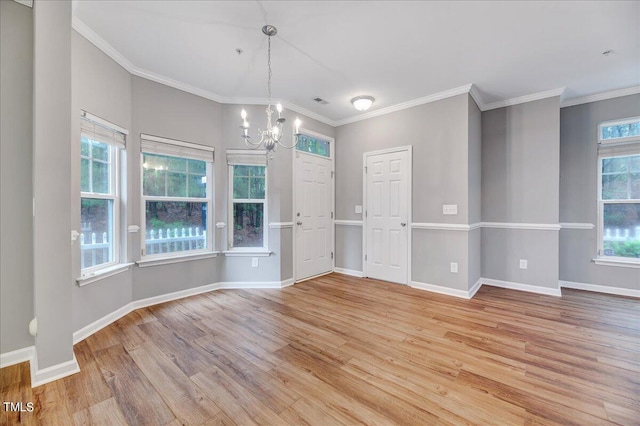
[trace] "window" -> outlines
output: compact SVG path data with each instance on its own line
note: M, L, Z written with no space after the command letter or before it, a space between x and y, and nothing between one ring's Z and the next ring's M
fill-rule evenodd
M619 123L604 123L599 126L600 139L622 141L616 145L606 142L601 142L599 149L599 222L598 226L599 234L599 254L601 258L636 262L640 262L640 143L634 142L634 138L640 141L640 121L634 122L627 120Z
M160 258L209 252L213 252L212 223L212 192L213 148L201 145L146 135L141 135L142 165L142 197L143 215L142 220L143 258Z
M640 141L640 117L637 117L628 119L610 122L601 123L598 127L598 133L599 143L603 144L614 143Z
M80 163L81 209L81 232L80 236L81 258L81 275L86 276L100 269L120 263L120 208L119 185L119 152L125 145L125 134L107 126L111 124L84 112L81 124Z
M227 160L229 165L230 199L230 213L231 223L229 227L229 249L267 249L267 233L266 220L267 212L266 197L267 193L266 182L266 156L265 152L245 151L227 151Z
M324 140L320 138L315 137L302 133L298 138L298 143L296 146L296 150L321 156L330 158L331 154L330 150L331 146L330 141Z

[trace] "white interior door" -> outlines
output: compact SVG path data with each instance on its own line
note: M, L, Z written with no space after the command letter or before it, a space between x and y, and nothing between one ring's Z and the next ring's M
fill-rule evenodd
M294 228L296 243L295 257L296 267L296 281L325 273L331 272L333 267L333 188L332 163L331 159L295 151L296 178L295 187L296 194L295 203Z
M370 277L403 284L407 284L408 278L409 232L410 174L410 157L408 148L399 151L369 155L365 154L366 163L365 176L365 266L364 271L366 276Z

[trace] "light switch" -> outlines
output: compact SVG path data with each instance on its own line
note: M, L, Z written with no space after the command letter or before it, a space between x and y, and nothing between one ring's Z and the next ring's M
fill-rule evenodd
M458 263L456 263L452 262L451 264L450 262L450 269L451 273L458 273Z
M528 265L528 261L525 259L520 259L519 264L520 268L523 269L527 269Z
M362 214L363 210L362 206L360 205L356 205L355 208L355 213L358 214Z
M457 215L457 205L443 205L443 215Z
M252 267L258 267L259 265L259 259L257 257L253 257L255 258L252 258Z

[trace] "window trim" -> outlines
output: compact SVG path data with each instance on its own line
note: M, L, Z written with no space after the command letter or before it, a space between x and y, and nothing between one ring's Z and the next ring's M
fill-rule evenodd
M227 249L223 253L228 256L239 255L244 252L247 255L270 254L268 240L268 197L269 191L268 186L268 168L266 164L260 166L265 168L265 190L264 199L235 199L233 196L233 183L234 179L233 166L238 165L256 166L258 164L228 163L228 197L227 201L228 207L227 211L228 215L228 223L229 223L227 235ZM263 245L252 247L233 247L233 234L235 226L234 220L233 209L234 203L263 203ZM266 152L262 151L239 151L233 151L242 155L264 155L266 160ZM228 156L231 152L232 151L228 151Z
M141 218L140 229L140 259L136 262L139 267L151 266L212 257L217 255L215 248L215 223L214 219L215 213L214 184L214 147L144 134L140 134L141 142L139 159L140 169L139 173L140 179L140 198L141 202L140 211ZM170 252L150 254L146 254L146 201L207 203L207 216L206 221L207 231L206 240L207 248L203 249ZM188 197L148 196L144 194L144 153L170 157L205 161L206 169L205 175L207 180L206 194L205 198ZM195 158L187 153L192 150L197 150L203 153L202 158ZM153 142L153 149L148 149L143 141ZM180 157L180 148L185 148L188 150ZM167 149L163 150L165 144Z
M111 200L113 203L113 213L111 243L113 246L113 261L107 262L86 268L80 267L80 273L79 282L88 280L87 284L98 279L89 280L93 277L98 277L107 273L123 264L122 254L125 252L121 246L123 240L122 236L121 217L121 196L122 192L120 187L122 179L121 155L124 150L124 146L114 140L112 144L102 140L95 140L98 142L107 145L109 149L109 185L112 190L110 194L99 193L82 191L82 185L80 182L80 206L83 199L96 199ZM128 132L118 126L96 116L90 114L85 111L81 111L81 120L80 147L82 144L82 122L85 121L95 126L99 126L110 131L120 133L125 141ZM80 248L80 256L83 256L82 249L82 244L79 244ZM80 152L80 159L84 158ZM80 213L81 222L82 220L82 214Z
M602 139L602 131L603 127L606 127L640 122L640 117L631 117L625 119L615 120L599 123L597 127L598 137L597 136L598 144L602 145L623 144L627 143L640 142L640 135L609 139Z
M597 265L602 265L618 267L634 267L640 266L640 259L618 256L604 256L604 206L607 204L640 204L640 199L621 199L603 200L602 195L602 163L604 159L636 155L640 155L640 143L633 147L635 153L631 152L619 153L599 153L597 157L597 181L597 247L596 256L592 261ZM614 122L602 123L609 124ZM598 130L600 133L600 124Z

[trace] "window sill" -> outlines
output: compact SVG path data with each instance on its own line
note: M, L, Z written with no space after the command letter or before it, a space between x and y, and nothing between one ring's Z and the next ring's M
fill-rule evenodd
M167 257L163 257L147 259L140 260L135 263L142 268L147 267L170 264L183 262L217 257L218 252L210 252L194 254L183 255Z
M624 260L600 258L596 258L592 260L596 265L607 266L623 267L632 268L640 268L640 260Z
M118 274L127 271L134 263L127 263L123 264L119 264L102 269L76 279L77 284L81 287L86 285Z
M223 251L223 254L228 257L250 257L248 256L257 257L267 257L274 253L267 250L256 249L254 250L237 250Z

